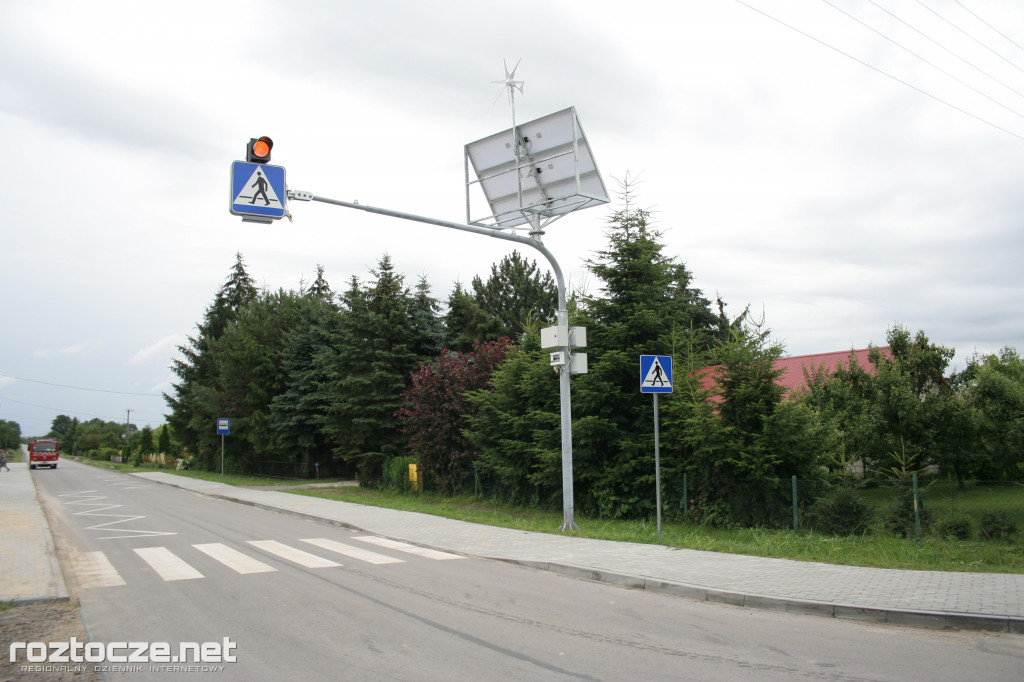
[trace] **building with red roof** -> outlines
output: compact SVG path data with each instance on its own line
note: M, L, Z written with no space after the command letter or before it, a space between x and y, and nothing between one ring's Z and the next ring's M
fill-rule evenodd
M849 367L852 361L872 375L875 371L875 366L869 359L870 348L778 358L774 363L774 369L781 372L776 382L785 389L785 397L796 396L807 388L807 379L820 371L828 375L834 374L840 367ZM702 388L707 389L714 388L716 380L724 366L716 365L698 371ZM889 346L879 347L883 356L892 358ZM722 398L716 395L709 398L718 403Z

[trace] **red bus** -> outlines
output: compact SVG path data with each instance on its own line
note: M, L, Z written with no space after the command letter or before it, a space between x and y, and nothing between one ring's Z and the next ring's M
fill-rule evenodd
M30 469L34 469L38 466L45 466L57 468L59 456L59 446L57 440L37 440L29 443L28 447L29 451L29 457Z

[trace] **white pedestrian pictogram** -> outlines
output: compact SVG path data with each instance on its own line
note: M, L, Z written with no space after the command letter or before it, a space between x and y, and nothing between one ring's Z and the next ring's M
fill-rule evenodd
M666 377L664 370L659 359L655 357L643 381L643 386L669 386L670 384Z
M232 202L236 205L252 205L263 207L281 208L282 204L271 183L267 180L265 171L262 167L257 166L247 182L241 188L238 194Z

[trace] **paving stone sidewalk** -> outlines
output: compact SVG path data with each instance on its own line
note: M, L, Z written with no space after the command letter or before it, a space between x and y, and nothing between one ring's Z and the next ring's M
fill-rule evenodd
M486 526L416 513L294 495L284 492L248 489L156 472L133 474L145 479L261 508L308 517L394 539L461 554L520 564L580 577L668 593L697 600L850 619L927 627L989 630L1024 634L1024 575L902 570L855 567L671 548L658 545L615 542Z
M10 471L0 469L0 602L19 604L68 600L68 593L59 564L51 531L42 509L28 465L24 462L9 462Z

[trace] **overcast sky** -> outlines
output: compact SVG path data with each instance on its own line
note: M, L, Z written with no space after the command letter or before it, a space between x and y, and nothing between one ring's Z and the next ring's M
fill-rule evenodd
M511 126L511 109L498 83L518 60L516 118L521 123L574 105L609 190L627 174L640 177L636 201L653 211L670 253L686 263L709 298L720 295L733 315L749 304L792 355L883 345L892 324L924 330L933 341L956 349L959 368L970 354L1024 346L1021 270L1024 240L1024 4L1014 0L780 0L479 2L418 0L146 1L0 0L0 254L0 418L18 421L27 436L45 433L56 414L123 422L162 424L175 349L195 328L240 251L259 286L292 289L312 280L319 263L336 291L354 275L363 279L386 252L411 286L423 274L443 301L457 279L466 284L512 250L507 242L320 204L291 202L294 222L251 225L228 213L230 168L252 136L274 138L273 163L285 166L290 189L458 222L465 221L464 145ZM596 288L582 262L606 245L605 226L615 202L553 222L544 238L574 287Z

